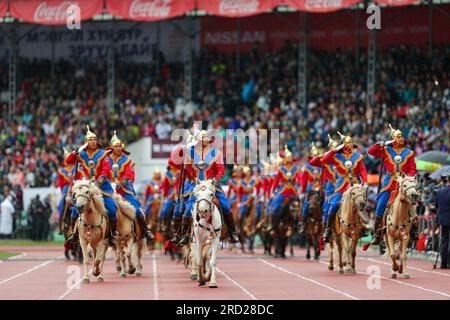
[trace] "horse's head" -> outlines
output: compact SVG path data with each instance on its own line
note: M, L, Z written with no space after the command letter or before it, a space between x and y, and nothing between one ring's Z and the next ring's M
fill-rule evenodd
M213 198L215 194L215 187L212 180L208 180L200 181L196 180L196 185L193 191L195 198L197 210L198 214L199 214L200 218L205 219L212 214L213 206L214 206L213 202Z
M79 213L83 213L87 207L88 207L92 198L93 193L92 189L97 187L89 180L82 179L84 180L79 180L75 182L73 186L72 191L74 202L74 204L76 208Z
M413 205L415 205L420 197L419 193L417 189L417 181L415 177L411 176L406 176L404 173L403 175L397 178L397 181L399 186L399 190L401 198L400 198L402 201L407 200Z
M359 184L355 184L347 191L350 198L353 206L359 208L360 211L364 211L366 206L366 188L363 186Z

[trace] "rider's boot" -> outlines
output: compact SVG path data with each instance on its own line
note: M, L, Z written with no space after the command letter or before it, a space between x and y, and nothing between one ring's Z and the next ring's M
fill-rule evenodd
M113 247L117 244L117 220L115 219L109 219L110 228L109 245Z
M375 218L374 233L374 237L371 243L373 245L379 245L380 243L382 231L378 229L382 223L383 217L377 217Z
M324 231L323 235L325 243L329 243L330 241L332 230L336 215L336 213L332 214L331 213L328 217L328 221L327 226Z
M141 214L143 215L137 217L138 223L141 229L144 233L144 235L148 241L154 240L154 236L150 230L148 228L145 218L144 214Z
M178 244L180 246L188 245L190 242L190 236L188 233L189 225L190 227L192 218L190 217L183 216L182 221L182 225L180 234L181 238L181 239Z
M227 226L230 240L230 243L233 244L239 242L239 239L237 235L235 223L234 218L231 212L227 213L229 214L224 214L224 219Z
M70 226L72 231L71 235L67 238L66 243L75 242L78 240L78 228L76 228L76 223L77 219L73 219L72 217L71 225Z
M174 229L174 235L172 239L171 238L171 243L177 244L179 242L181 222L182 222L182 217L173 217Z

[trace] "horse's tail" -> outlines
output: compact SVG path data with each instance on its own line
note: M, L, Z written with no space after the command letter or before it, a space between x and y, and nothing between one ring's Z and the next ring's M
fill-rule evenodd
M199 271L199 278L201 282L205 282L210 281L211 277L211 269L209 264L210 258L210 253L211 245L209 241L202 245L201 251L202 253L202 261L198 261Z
M119 195L115 194L113 197L114 200L117 205L122 213L131 220L134 221L136 218L136 210L131 204L126 201Z

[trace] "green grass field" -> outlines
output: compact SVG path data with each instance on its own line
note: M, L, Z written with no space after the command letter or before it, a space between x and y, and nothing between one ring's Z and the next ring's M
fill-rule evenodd
M9 259L7 258L14 256L19 254L15 252L1 251L0 252L0 260L4 260Z
M63 241L42 241L22 240L0 240L0 248L3 246L61 246L63 245Z

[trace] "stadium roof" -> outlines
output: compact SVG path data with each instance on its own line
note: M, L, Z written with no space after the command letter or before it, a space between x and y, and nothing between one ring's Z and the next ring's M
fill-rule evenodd
M150 0L79 0L75 1L69 0L13 0L9 1L0 1L0 22L11 22L16 21L52 25L65 25L71 14L75 14L78 7L81 20L113 20L158 21L183 16L198 16L213 15L227 17L244 17L269 12L330 12L348 8L363 8L365 1L361 0ZM382 6L401 6L415 4L427 4L429 1L405 0L376 0L372 2ZM436 4L449 3L450 0L432 0ZM76 8L70 6L76 4Z

